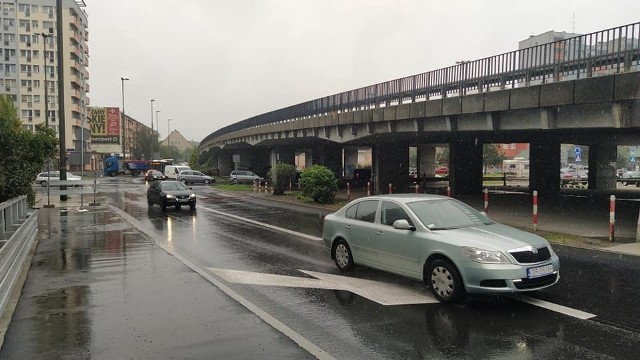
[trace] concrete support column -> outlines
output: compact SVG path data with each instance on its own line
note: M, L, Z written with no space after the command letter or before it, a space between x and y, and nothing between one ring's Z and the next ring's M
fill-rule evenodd
M409 157L409 143L393 142L376 145L373 151L374 160L373 179L373 194L385 194L389 192L388 185L391 182L394 188L393 193L407 193L409 184L409 171L408 167Z
M436 146L429 144L419 144L417 153L418 159L418 166L417 168L419 177L435 177L436 162L437 164L436 153Z
M350 180L353 176L353 170L357 169L358 161L358 148L354 147L346 147L343 149L344 153L344 177Z
M591 144L589 147L589 189L616 189L617 185L616 169L615 164L617 157L617 148L616 144Z
M482 185L483 145L476 139L471 140L460 140L450 145L449 172L451 190L454 195L461 194L468 194L481 193L482 189Z
M313 149L313 164L322 165L332 170L336 175L339 179L342 175L342 145L335 143L327 143L322 146ZM357 161L357 150L356 152L356 163Z
M557 193L560 189L560 175L561 159L560 161L561 145L559 141L536 141L530 143L530 160L529 187L531 191L536 190L541 193Z

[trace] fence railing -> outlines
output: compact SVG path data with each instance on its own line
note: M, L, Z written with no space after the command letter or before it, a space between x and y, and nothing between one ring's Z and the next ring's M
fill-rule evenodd
M236 131L276 123L324 115L331 113L351 111L388 106L437 98L442 98L538 84L632 71L637 71L640 67L640 22L538 45L473 61L460 61L456 65L360 88L320 98L255 116L224 127L212 133L203 140L202 145L220 136Z
M34 243L38 229L38 209L28 214L28 206L26 196L21 196L10 200L0 203L0 218L2 222L0 228L0 242L2 246L0 249L0 315L4 313L13 291L16 286L21 270Z

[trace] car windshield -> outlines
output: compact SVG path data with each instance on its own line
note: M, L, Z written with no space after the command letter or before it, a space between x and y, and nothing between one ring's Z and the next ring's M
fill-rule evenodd
M162 190L167 191L184 190L188 190L187 186L179 182L166 182L161 184Z
M439 230L450 229L480 225L490 225L494 222L481 213L461 202L451 199L444 199L442 200L427 200L412 202L407 204L414 213L423 224L423 225L432 230Z

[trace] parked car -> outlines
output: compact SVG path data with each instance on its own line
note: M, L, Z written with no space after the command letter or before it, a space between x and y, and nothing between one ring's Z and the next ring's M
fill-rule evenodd
M154 181L149 187L147 191L147 198L148 206L151 207L155 204L159 205L163 211L170 206L174 206L176 210L180 209L182 205L189 206L191 210L195 210L196 204L196 194L184 184L178 181L169 180L165 181Z
M60 171L55 170L57 171L42 172L37 175L35 182L40 184L41 186L46 187L49 180L53 180L60 181ZM80 181L81 177L70 172L67 172L66 175L68 181ZM80 185L74 185L75 188Z
M622 185L626 186L629 185L635 185L640 188L640 171L628 171L624 173L623 173L621 177L620 177L622 181L621 180Z
M204 174L202 172L194 170L182 170L178 175L176 179L186 184L198 183L202 183L207 184L215 183L215 178Z
M151 182L151 181L160 180L165 180L168 178L163 173L157 170L148 170L145 175L145 180Z
M229 181L235 184L238 183L249 183L253 182L257 180L261 181L264 179L263 178L250 171L246 170L232 170L229 176Z
M443 302L453 302L461 300L467 294L489 294L512 293L542 289L558 283L560 265L558 257L544 238L536 235L494 222L484 214L455 199L443 196L422 194L394 194L364 197L353 201L336 212L328 215L324 218L323 239L326 247L339 270L345 272L352 270L356 264L378 269L424 281L437 299Z

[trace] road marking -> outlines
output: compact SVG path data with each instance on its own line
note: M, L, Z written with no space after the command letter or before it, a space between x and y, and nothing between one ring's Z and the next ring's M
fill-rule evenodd
M420 290L400 285L371 280L362 279L310 271L298 270L315 278L308 278L233 270L208 267L207 269L214 273L229 283L251 285L308 288L339 290L345 290L353 293L385 306L398 305L425 304L438 303L437 299L427 296L426 289Z
M535 306L543 308L569 316L584 320L593 319L596 315L578 310L542 300L518 294L514 294L509 296L512 298Z
M315 241L322 241L322 238L291 230L268 224L254 220L243 217L220 211L201 206L198 206L198 208L223 216L232 218L242 222L249 223L277 231L286 233L304 238Z

